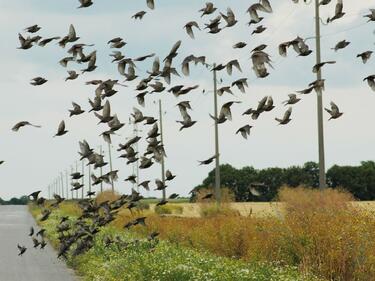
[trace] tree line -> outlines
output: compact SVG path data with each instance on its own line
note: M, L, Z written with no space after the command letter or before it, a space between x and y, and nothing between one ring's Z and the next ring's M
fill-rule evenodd
M300 186L305 186L311 188L319 188L319 167L317 163L313 162L308 162L301 166L293 166L286 168L278 168L278 167L262 169L257 169L249 166L237 169L229 164L220 165L221 182L221 186L230 189L234 194L236 201L270 201L276 198L279 189L283 186L295 187ZM361 200L375 200L375 161L364 161L358 166L345 166L333 165L327 172L327 186L333 188L341 188L346 190L353 194L356 199ZM215 184L215 169L209 173L207 178L203 180L202 184L194 188L193 191L197 191L204 188L212 188ZM254 195L251 191L251 186L254 186L255 190L261 194ZM193 202L195 197L195 192L193 192L192 200Z
M29 200L27 196L21 196L20 198L16 198L14 197L9 200L3 200L1 197L0 200L0 205L27 205Z

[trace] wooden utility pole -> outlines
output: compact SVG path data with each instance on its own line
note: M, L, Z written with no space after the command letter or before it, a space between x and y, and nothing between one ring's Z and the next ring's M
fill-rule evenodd
M78 173L78 161L76 161L76 173ZM78 194L78 190L76 190L76 197L77 201L79 197Z
M66 168L65 172L66 178L66 197L67 195L66 199L68 199L69 195L69 180L68 175L68 171Z
M317 94L317 106L318 128L318 134L319 156L319 185L320 189L324 189L326 186L326 182L325 159L324 136L323 113L323 105L322 88L318 87ZM316 64L321 63L321 45L320 22L320 7L319 0L315 0L315 15L316 49ZM321 68L318 69L317 76L317 80L322 80L322 75Z
M221 188L220 177L220 161L219 144L219 140L218 121L217 123L218 117L218 112L217 91L217 74L215 68L216 68L216 64L213 65L214 69L213 71L214 95L214 106L215 128L215 165L216 163L215 170L215 197L218 204L220 204L221 200L221 191L220 186Z
M64 173L60 172L61 187L61 194L63 195L61 195L64 199L64 185L63 178L63 174Z
M110 168L110 172L114 171L113 170L112 162L111 151L111 145L112 144L108 143L108 152L109 156ZM114 192L114 182L112 178L111 179L112 192Z
M159 118L160 128L161 146L162 146L164 150L163 128L163 120L162 116L163 116L162 108L162 104L160 98L159 101ZM165 162L164 155L162 152L161 158L162 156L161 163L161 172L163 185L165 185ZM162 196L163 200L166 200L166 192L164 188L162 191Z
M84 199L84 159L81 160L82 168L82 178L81 182L82 186L81 191L81 199Z
M101 179L100 183L100 191L103 192L103 183ZM100 175L102 179L103 173L102 167L101 166L100 169ZM103 152L101 144L100 147L100 155L103 155Z
M91 193L91 165L89 165L88 168L89 173L88 178L88 183L89 193ZM91 199L91 195L89 195L90 200Z
M71 199L74 200L74 191L72 189L72 185L71 187ZM74 171L73 165L72 164L71 167L71 175ZM72 183L72 178L71 180L71 185Z

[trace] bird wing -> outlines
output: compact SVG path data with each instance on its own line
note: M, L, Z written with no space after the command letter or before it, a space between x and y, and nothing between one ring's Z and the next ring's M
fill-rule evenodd
M104 105L103 108L103 116L104 118L109 117L110 117L110 110L111 112L110 108L110 104L108 100L107 100Z
M65 130L65 124L64 120L62 120L59 125L58 128L58 133L64 132Z
M172 55L170 54L175 54L181 45L182 41L180 40L176 42L172 48L169 54Z
M185 122L189 122L191 121L191 117L190 116L187 112L186 108L184 106L180 105L178 105L180 112L182 117Z
M261 4L264 8L265 12L270 13L274 12L273 11L270 3L269 0L261 0L260 2Z
M335 114L339 113L339 109L337 105L333 102L330 103L331 106L332 114Z
M292 107L288 107L290 108L285 112L283 119L283 121L288 120L290 118L292 111Z
M338 0L335 8L335 15L338 15L342 13L343 9L343 2L342 0Z
M69 28L69 32L68 35L69 39L76 38L76 32L74 26L71 24Z
M148 0L146 1L148 8L153 9L155 8L154 0Z

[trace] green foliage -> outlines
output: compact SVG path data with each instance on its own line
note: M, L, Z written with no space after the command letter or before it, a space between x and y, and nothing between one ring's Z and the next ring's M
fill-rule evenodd
M0 205L27 205L29 200L27 196L22 196L19 198L12 197L9 201L4 200L0 198Z
M155 213L160 214L158 215L167 214L182 214L183 212L183 207L178 205L177 205L167 204L169 205L156 206L155 209Z
M327 173L327 179L328 183L332 188L336 188L340 187L345 189L352 193L357 199L364 200L375 200L375 162L371 161L367 161L365 162L361 162L361 166L338 166L336 165L329 169Z

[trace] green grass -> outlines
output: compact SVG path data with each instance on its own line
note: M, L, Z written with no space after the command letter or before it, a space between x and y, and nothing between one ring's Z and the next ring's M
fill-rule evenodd
M229 280L238 281L252 280L257 281L283 280L288 281L313 281L321 279L310 277L302 277L296 267L281 267L277 265L263 264L252 264L233 259L218 257L208 253L185 248L180 246L161 241L153 248L152 244L145 239L140 239L136 243L134 234L109 227L104 227L95 239L95 246L83 255L75 257L68 256L67 263L81 276L83 281L119 281L123 280L132 281L191 281L195 280L204 281L225 281ZM47 230L47 238L51 241L53 246L57 247L57 234L55 230L60 217L66 214L57 209L42 226ZM118 236L129 244L126 248L119 249L115 244L106 249L102 239L107 235ZM35 217L39 217L39 211L35 206L29 209Z

